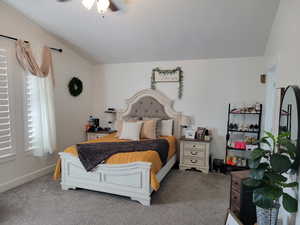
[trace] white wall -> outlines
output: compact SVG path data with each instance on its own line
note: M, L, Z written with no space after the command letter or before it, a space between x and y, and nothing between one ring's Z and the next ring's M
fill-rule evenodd
M300 0L281 0L280 4L272 29L268 43L266 49L267 69L271 67L273 64L277 64L278 83L278 87L284 87L290 84L300 86L300 74L299 70L300 66L299 62L300 56L300 15L299 11L300 7ZM300 214L298 211L296 225L300 224Z
M0 34L9 35L30 41L32 45L35 55L41 55L42 45L47 45L53 47L63 48L64 52L62 54L53 52L54 68L56 82L55 93L56 118L57 122L57 129L58 149L61 150L67 146L81 141L84 137L83 129L86 122L91 105L91 77L92 65L67 46L61 43L51 35L10 7L5 4L0 2ZM30 155L24 155L23 135L18 135L16 144L17 156L15 160L3 163L0 163L0 191L4 190L26 181L31 178L50 170L55 162L56 154L48 158L42 159L36 158ZM14 79L14 90L16 97L14 104L18 116L16 119L17 125L16 130L23 131L23 123L20 112L22 109L22 72L18 64L9 65ZM69 95L67 88L67 84L72 76L77 76L81 78L84 84L84 91L80 97L74 98ZM0 45L7 47L13 56L14 42L6 39L1 39Z
M177 96L178 92L178 85L174 84L170 84L158 85L158 89L165 93L169 97L175 100L174 109L194 117L195 121L195 125L208 127L213 130L213 135L212 152L215 158L223 158L225 151L225 138L227 118L228 103L233 102L264 102L264 86L259 83L259 76L263 70L264 64L263 58L256 58L218 59L210 60L173 61L138 63L112 64L100 65L95 68L96 80L94 84L95 93L94 112L98 115L107 107L123 108L125 99L130 97L138 91L150 87L151 72L153 68L158 67L162 69L169 69L181 66L184 72L184 85L183 96L180 101Z

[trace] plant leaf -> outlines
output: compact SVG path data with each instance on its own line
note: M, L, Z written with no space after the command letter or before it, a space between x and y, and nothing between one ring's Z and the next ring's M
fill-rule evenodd
M291 133L289 132L280 132L278 136L278 140L281 139L286 139L290 137Z
M298 152L296 152L296 156L291 166L291 169L295 171L298 171L299 166L300 162L300 153Z
M257 140L257 143L263 143L267 145L271 148L272 148L272 146L270 142L269 142L267 137L265 137L261 138L258 142Z
M247 180L246 178L243 182L243 184L247 185L246 186L254 187L258 187L263 183L259 180L257 180L249 178Z
M273 171L281 173L288 171L291 167L292 164L288 156L282 155L278 153L274 154L273 154L270 159L270 163Z
M272 139L273 143L276 143L276 138L271 132L265 131L265 133L267 137Z
M282 175L277 173L267 172L266 175L271 181L277 183L286 182L287 180L287 178Z
M268 153L269 151L261 149L257 149L259 148L255 149L251 152L250 156L252 160L256 160L261 159L264 155Z
M280 184L284 187L291 187L289 188L293 187L297 187L298 186L298 182L293 182L289 183L282 183Z
M267 196L263 194L265 193L261 190L264 188L258 188L253 191L253 203L258 206L265 209L269 209L272 208L273 204L273 199L272 199Z
M295 159L297 151L297 149L294 143L293 143L288 139L282 139L284 140L280 140L278 141L279 147L279 152L284 152L288 154L289 154L292 159Z
M260 162L260 159L252 160L251 158L248 162L248 164L249 168L254 169L255 169L259 166Z
M265 170L266 169L258 168L256 169L251 169L250 173L250 177L256 180L262 180L264 176Z
M287 193L283 193L283 197L282 202L283 206L288 212L293 213L297 212L298 206L297 208L298 203L297 200L288 194Z

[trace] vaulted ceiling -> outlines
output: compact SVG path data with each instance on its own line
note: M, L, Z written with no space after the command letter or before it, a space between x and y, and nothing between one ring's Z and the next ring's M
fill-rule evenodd
M55 0L4 0L8 3L52 33L78 47L99 63L110 63L133 62L171 60L221 58L263 56L269 33L275 16L279 0L114 0L122 7L122 11L113 13L109 12L103 18L97 13L94 7L90 12L81 5L81 0L75 0L65 3L59 3Z

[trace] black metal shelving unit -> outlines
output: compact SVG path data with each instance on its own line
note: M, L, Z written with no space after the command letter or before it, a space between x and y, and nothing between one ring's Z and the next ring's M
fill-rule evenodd
M228 142L229 142L231 134L234 133L241 133L254 135L258 141L260 139L261 131L262 110L262 104L260 104L260 110L252 113L253 112L233 112L231 106L231 104L229 104L228 109L227 132L226 135L226 151L225 162L227 169L229 166L230 170L241 170L248 169L248 163L247 161L247 166L234 166L227 164L227 159L228 153L229 151L234 154L234 152L249 152L252 150L243 149L239 149L229 146ZM255 117L257 122L258 128L257 130L244 130L232 129L230 128L231 120L231 116L242 115L246 117L252 116ZM260 144L255 144L258 145Z

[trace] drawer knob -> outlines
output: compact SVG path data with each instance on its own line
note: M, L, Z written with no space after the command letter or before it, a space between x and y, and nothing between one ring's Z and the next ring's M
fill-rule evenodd
M197 147L195 146L197 145L193 145L193 148Z
M192 164L193 163L197 163L197 160L190 160Z
M191 155L197 155L199 153L195 151L193 151L195 152L191 151Z

